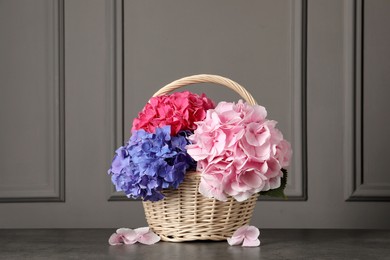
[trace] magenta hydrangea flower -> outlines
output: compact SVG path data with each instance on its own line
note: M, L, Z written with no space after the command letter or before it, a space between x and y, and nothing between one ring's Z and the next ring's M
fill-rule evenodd
M142 110L134 120L132 130L136 130L143 129L148 132L154 133L156 128L162 127L167 125L171 126L171 135L174 136L182 130L190 130L192 131L196 129L196 122L204 119L208 109L215 107L214 102L204 94L200 95L187 91L177 92L172 94L152 97Z

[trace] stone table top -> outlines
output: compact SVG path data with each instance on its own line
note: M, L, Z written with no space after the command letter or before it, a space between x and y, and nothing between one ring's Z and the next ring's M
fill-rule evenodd
M205 241L197 242L184 242L180 243L162 242L149 246L140 244L111 246L107 242L109 237L116 229L0 229L0 259L149 259L172 260L179 259L186 260L197 259L235 259L239 260L262 259L360 259L368 260L377 259L390 259L390 230L338 230L304 229L263 229L260 236L261 246L253 248L245 248L238 246L229 246L226 241L218 242Z

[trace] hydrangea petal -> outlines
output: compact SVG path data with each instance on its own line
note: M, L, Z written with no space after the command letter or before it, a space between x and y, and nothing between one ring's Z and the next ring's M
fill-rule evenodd
M147 227L142 227L134 230L127 228L121 228L117 229L116 233L112 234L109 239L109 241L108 241L110 245L131 244L138 242L148 245L154 244L160 241L160 237L157 235Z
M221 201L227 201L227 197L225 193L223 192L222 179L220 176L214 175L208 175L206 176L202 176L201 181L199 185L199 193L200 193L204 196L210 198L214 198Z
M141 244L151 245L156 243L160 241L161 238L156 234L150 230L148 232L142 235L138 238L138 242L143 243Z
M116 231L117 234L124 235L130 232L135 232L131 229L127 228L118 228Z
M239 245L242 244L242 243L244 239L244 237L242 236L234 236L232 237L227 239L228 244L231 246Z
M257 237L261 234L257 227L253 226L244 225L236 230L233 234L232 237L227 239L227 241L231 246L235 245L239 245L242 243L243 248L244 247L255 247L260 245L260 241Z
M248 239L244 239L244 241L242 245L244 247L256 247L260 245L260 241L259 239L253 240Z
M123 239L121 235L119 234L113 233L110 237L108 241L110 245L119 245L123 244Z
M203 181L201 181L199 185L199 193L208 198L212 198L213 197L212 188L207 182Z
M137 232L135 233L139 235L144 235L148 233L150 230L150 228L148 227L139 227L141 228L137 228L133 231Z
M249 226L246 228L245 237L251 240L254 240L258 238L260 234L260 232L258 228L254 226Z
M119 234L122 236L124 244L133 244L137 242L138 236L138 235L134 230L125 228L120 228L122 229L117 230L117 234Z
M248 228L248 225L245 225L239 228L233 233L233 237L241 236L244 237Z
M262 177L254 171L247 171L241 176L240 180L241 180L248 186L246 187L254 188L262 186L264 181Z
M241 192L233 196L235 200L236 199L238 202L242 202L250 198L252 194L253 193L247 192Z

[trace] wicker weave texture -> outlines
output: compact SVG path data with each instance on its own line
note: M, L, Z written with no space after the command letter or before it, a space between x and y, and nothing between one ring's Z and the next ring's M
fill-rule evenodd
M224 202L204 197L198 191L200 180L200 173L196 172L188 172L184 180L176 190L168 189L163 192L166 196L163 200L155 202L145 201L143 203L147 222L154 232L160 236L163 241L178 242L200 240L212 240L216 241L223 240L232 236L233 232L242 226L249 223L257 200L258 194L254 194L251 198L243 202L238 202L230 197L228 201Z

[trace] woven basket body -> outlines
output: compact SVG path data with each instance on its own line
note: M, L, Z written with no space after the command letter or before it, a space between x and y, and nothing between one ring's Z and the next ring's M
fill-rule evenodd
M223 202L205 197L198 192L201 175L199 172L187 172L184 180L179 186L178 190L168 189L162 191L166 197L163 200L155 202L145 201L143 203L147 222L154 232L158 234L163 241L178 242L200 240L225 240L232 235L235 230L244 225L249 223L259 194L255 194L247 200L243 202L239 202L231 197L227 201ZM235 91L250 104L256 104L255 100L247 90L237 83L229 79L220 76L203 74L186 77L175 81L167 85L156 92L153 96L163 95L183 86L198 83L214 83L222 85Z
M225 202L220 201L204 197L198 191L200 180L200 173L196 172L188 172L184 180L180 185L178 189L168 189L163 192L166 197L162 200L156 202L144 201L143 204L147 222L154 232L160 236L163 241L175 242L201 240L225 240L232 235L235 230L244 225L249 223L257 200L258 194L256 194L244 202L238 202L231 197Z

